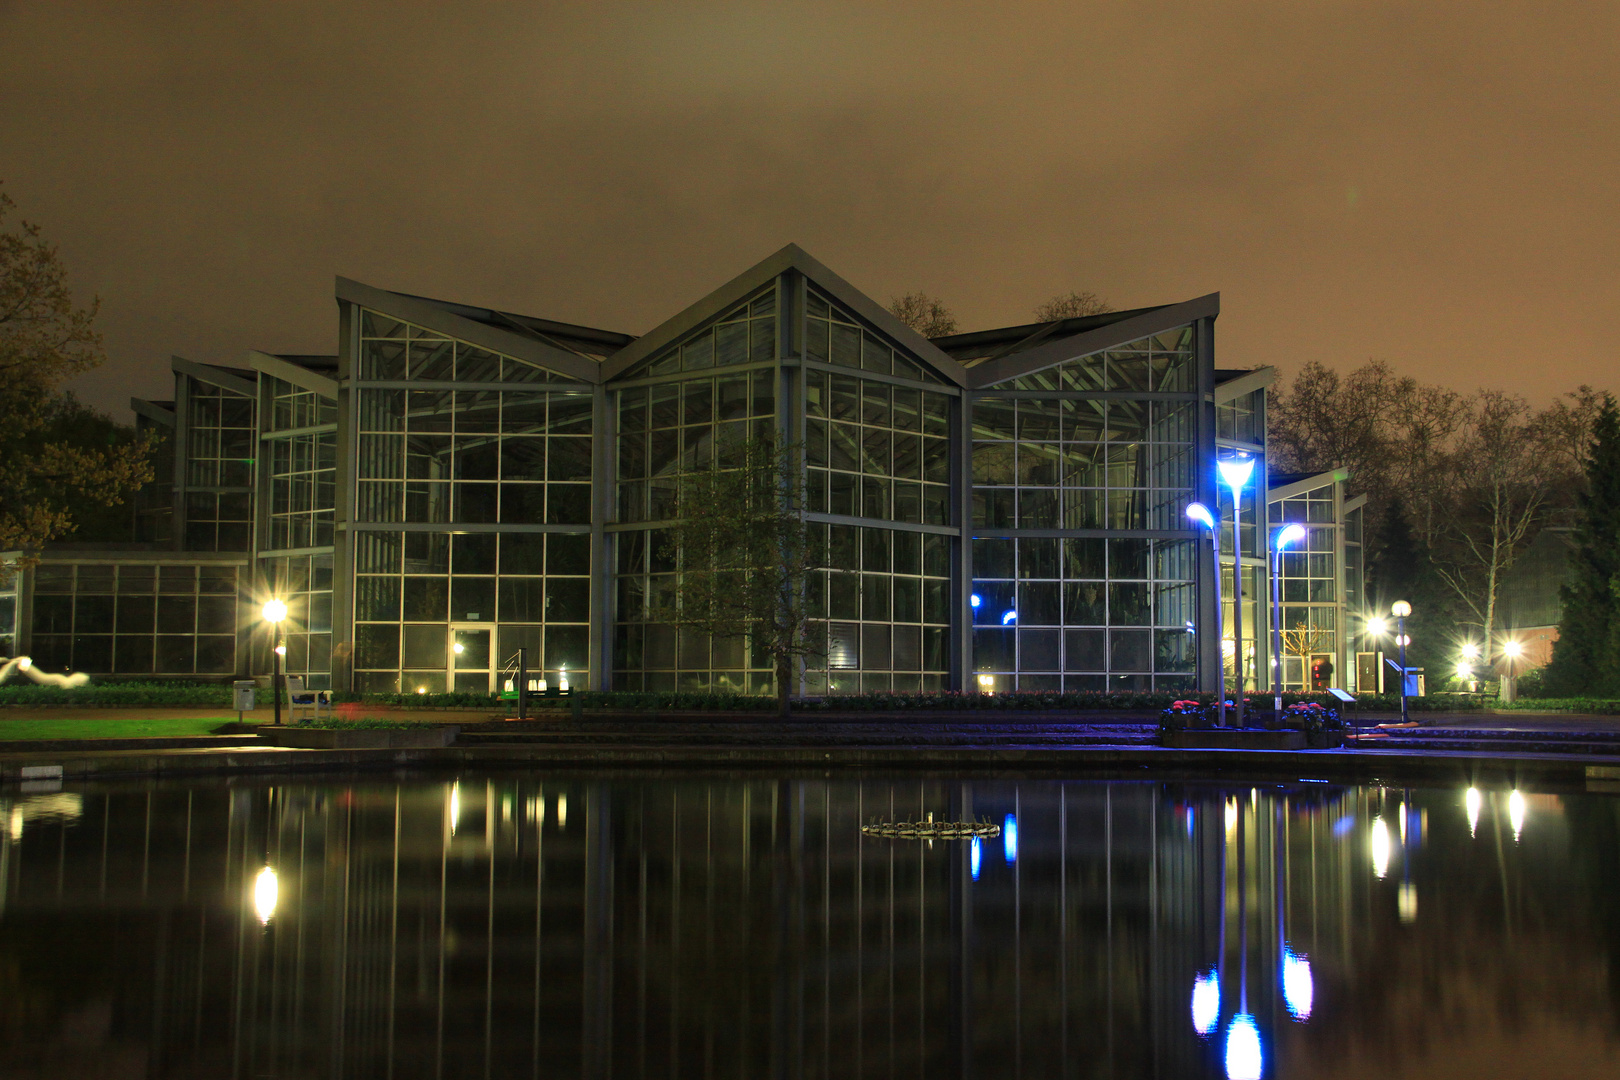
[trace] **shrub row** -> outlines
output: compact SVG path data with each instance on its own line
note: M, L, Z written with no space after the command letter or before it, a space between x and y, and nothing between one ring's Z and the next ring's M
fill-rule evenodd
M230 685L173 681L129 681L125 682L95 682L72 689L29 683L0 684L0 705L26 706L31 705L67 706L80 705L127 706L207 706L228 709L233 701ZM256 703L267 706L273 703L268 690L261 689L256 692Z

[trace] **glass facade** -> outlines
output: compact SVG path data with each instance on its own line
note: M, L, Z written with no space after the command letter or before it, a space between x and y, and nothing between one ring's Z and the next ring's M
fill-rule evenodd
M185 548L194 551L248 551L252 550L253 486L257 454L254 400L250 397L195 379L189 379L186 411L185 468Z
M249 370L177 365L174 551L242 551L252 570L230 567L229 611L213 569L194 567L184 603L178 569L150 556L101 569L43 568L12 610L33 611L34 652L72 668L225 675L270 669L259 606L272 595L288 603L286 669L315 687L364 692L491 692L520 648L537 678L628 690L774 690L770 660L746 638L715 640L668 624L688 569L668 544L682 478L739 462L749 442L786 437L802 454L803 512L819 562L806 585L813 649L792 689L810 694L947 690L1182 690L1213 679L1196 649L1199 595L1215 586L1183 511L1209 491L1217 450L1264 456L1264 388L1208 405L1214 299L1120 315L1116 337L1103 322L1012 327L920 343L869 300L804 262L707 298L645 339L339 283L343 333L335 357L248 355ZM1247 649L1263 641L1264 502L1246 497L1242 519ZM1310 553L1295 583L1315 605ZM146 540L161 544L161 507L152 506Z
M1326 677L1326 685L1351 685L1349 621L1361 611L1361 500L1345 501L1343 477L1325 473L1303 492L1291 484L1294 493L1270 502L1271 527L1298 522L1307 529L1306 539L1285 551L1281 560L1279 587L1281 602L1280 622L1285 689L1312 689ZM1332 669L1317 666L1324 658Z
M1193 498L1197 455L1196 404L1191 391L1195 336L1188 326L1136 340L1003 382L971 400L972 591L968 600L973 680L979 690L1121 690L1184 689L1195 686L1196 550L1183 513Z
M236 670L238 566L213 563L46 563L33 569L30 656L44 670L137 675L228 675Z
M951 538L944 535L870 527L813 524L812 546L824 553L824 569L814 573L809 583L809 610L814 619L811 637L816 653L807 665L806 691L812 693L946 690L949 681L950 567Z

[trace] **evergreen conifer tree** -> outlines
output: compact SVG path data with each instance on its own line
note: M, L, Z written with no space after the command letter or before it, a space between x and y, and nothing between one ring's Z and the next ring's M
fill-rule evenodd
M1563 612L1553 659L1545 677L1548 692L1567 696L1620 694L1620 414L1612 397L1606 395L1596 423L1584 471L1585 489L1578 498L1579 522L1575 538L1578 546L1570 558L1570 581L1562 588Z

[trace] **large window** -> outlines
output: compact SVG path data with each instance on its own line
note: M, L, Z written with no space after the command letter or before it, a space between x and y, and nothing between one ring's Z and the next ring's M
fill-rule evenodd
M776 357L776 296L773 288L729 312L709 326L689 336L663 352L632 377L655 376L741 364L774 361Z
M588 677L590 541L589 533L538 532L465 534L361 531L356 534L355 640L354 645L355 689L359 692L438 692L454 686L483 693L488 686L473 686L490 669L498 671L521 645L526 649L528 668L554 681L562 673L584 685ZM464 662L458 669L453 629L499 625L489 665L475 674Z
M832 364L856 370L932 383L941 381L915 360L860 323L856 318L813 288L807 288L805 355L812 361Z
M136 675L231 674L235 669L238 567L209 564L78 564L42 564L35 568L31 652L35 663L49 671L69 670Z
M972 676L983 690L1134 690L1191 688L1195 666L1194 541L1117 538L986 537L973 540Z
M289 609L281 631L287 648L283 668L287 674L302 676L310 689L330 689L332 622L333 555L329 553L273 557L260 561L265 576L268 595L281 599Z
M819 654L807 663L806 688L808 693L941 690L946 686L949 668L949 575L951 539L942 535L846 525L815 525L813 542L824 550L827 569L812 574L809 591L809 612L818 619L811 639Z
M253 399L191 378L187 392L189 397L185 473L186 497L186 548L197 551L249 551L252 539L252 490L256 445Z
M818 370L805 371L807 507L812 512L913 523L947 524L949 511L949 432L950 398L942 394Z
M1013 529L1181 529L1193 481L1193 406L1189 401L997 396L979 397L973 401L973 521L976 526Z
M618 393L618 519L622 522L662 521L671 518L682 474L739 464L746 442L769 437L775 432L774 367L746 372L629 388Z

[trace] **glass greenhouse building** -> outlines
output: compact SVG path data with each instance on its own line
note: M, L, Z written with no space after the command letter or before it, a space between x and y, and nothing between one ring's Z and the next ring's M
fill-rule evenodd
M313 685L358 691L488 691L519 646L546 678L600 689L772 691L771 665L744 640L713 640L657 622L657 599L680 589L664 538L682 476L736 460L749 440L769 435L804 447L805 519L827 553L809 595L819 655L802 669L795 691L1213 689L1216 664L1211 544L1184 516L1194 499L1214 506L1216 453L1264 455L1264 399L1271 372L1216 370L1213 333L1220 298L925 339L796 246L788 246L640 337L391 292L339 278L336 354L297 356L250 352L229 367L174 359L175 400L134 403L138 424L166 431L159 479L134 506L138 543L97 548L57 545L2 598L16 646L47 668L127 675L243 676L268 670L267 633L256 613L270 595L289 603L287 668ZM1265 501L1249 494L1242 508L1246 675L1266 686Z

